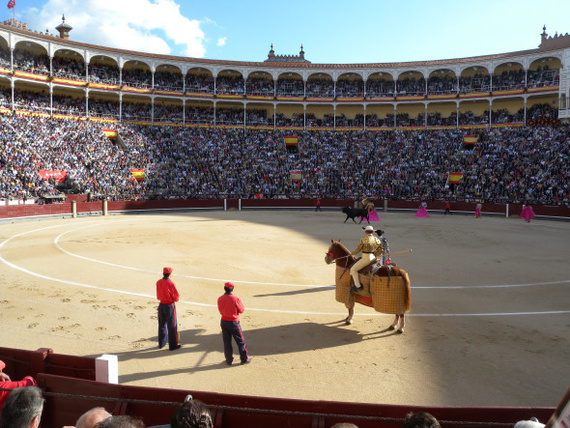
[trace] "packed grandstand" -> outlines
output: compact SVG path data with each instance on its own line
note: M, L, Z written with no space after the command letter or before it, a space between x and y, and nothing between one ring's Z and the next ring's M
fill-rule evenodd
M151 55L84 44L28 30L25 24L12 20L0 25L0 199L33 199L65 193L87 193L93 198L120 200L183 198L353 198L363 195L374 198L420 200L447 200L548 205L569 205L570 128L566 122L568 93L567 77L561 63L570 53L570 35L548 37L544 29L539 49L455 60L394 64L313 65L303 56L277 56L272 48L265 62L247 63Z

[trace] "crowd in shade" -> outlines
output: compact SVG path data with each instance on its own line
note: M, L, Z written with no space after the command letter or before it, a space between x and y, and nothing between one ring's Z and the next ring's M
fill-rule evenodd
M336 111L336 118L332 113L317 117L308 110L305 118L302 113L294 113L287 117L277 111L275 118L269 115L267 109L250 107L246 109L245 116L243 107L223 107L199 106L158 98L153 100L130 97L124 97L122 101L105 98L95 92L87 99L77 94L71 95L54 91L50 98L49 90L31 91L19 88L14 88L14 109L19 110L77 116L86 116L88 110L89 117L121 119L128 121L137 121L169 123L203 124L214 125L214 121L219 125L243 125L244 121L249 126L273 126L282 127L321 127L334 128L343 127L364 129L375 128L453 126L524 123L525 114L523 108L513 113L506 109L494 109L490 115L488 110L478 113L468 111L452 112L446 117L439 112L421 112L414 116L404 112L394 114L386 113L384 117L379 117L376 113L356 114L354 118L345 116L341 111ZM526 120L555 119L559 116L556 107L547 103L534 104L527 109ZM0 87L0 107L12 108L12 89L8 87Z
M298 153L285 150L284 138L291 132L232 129L192 128L117 124L124 146L105 138L101 128L110 126L95 122L0 114L0 125L4 131L0 137L0 198L30 198L57 193L58 184L40 178L39 170L66 170L75 190L98 198L119 199L255 197L276 198L318 197L325 198L351 198L363 195L373 198L437 199L567 205L569 200L569 184L570 128L566 126L501 128L476 132L478 140L473 150L463 150L463 138L466 132L459 130L367 132L300 131L295 133L298 139ZM451 172L463 172L463 178L458 185L448 185L447 174ZM144 169L144 181L135 181L130 169ZM292 181L291 171L302 171L301 181Z
M162 68L158 68L154 74L154 88L156 89L168 91L183 92L183 79L179 70L176 74L173 70L163 68L166 67L167 66L162 66Z

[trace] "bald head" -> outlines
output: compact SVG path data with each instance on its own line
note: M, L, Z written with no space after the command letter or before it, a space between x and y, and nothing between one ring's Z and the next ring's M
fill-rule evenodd
M76 428L93 428L95 424L96 424L106 419L112 415L106 411L103 407L97 407L92 409L91 409L86 412L80 416L76 423Z

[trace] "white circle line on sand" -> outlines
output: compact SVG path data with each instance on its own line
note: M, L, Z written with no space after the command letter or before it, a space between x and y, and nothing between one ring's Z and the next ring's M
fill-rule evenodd
M137 293L98 286L46 276L16 265L6 260L0 254L0 262L1 262L14 269L35 277L51 281L95 290L111 292L119 294L155 299L155 296L142 293ZM417 317L474 317L497 316L548 315L569 314L570 310L563 311L545 311L541 312L535 311L531 312L497 313L448 314L415 314L409 313L408 316ZM328 312L302 311L289 311L280 309L252 308L248 308L248 311L288 314L321 315L327 315L342 316L345 314ZM0 248L10 241L18 237L36 232L61 226L57 226L51 226L28 231L11 236L0 244ZM179 303L212 308L214 308L218 305L195 302L181 300ZM358 316L382 316L390 314L370 313L365 314L354 314ZM73 229L73 231L81 229L88 226ZM61 236L68 232L64 232ZM136 268L129 268L136 270Z
M414 290L432 290L437 289L454 290L477 289L504 288L513 288L552 285L570 283L570 280L560 280L556 281L533 283L507 284L487 285L448 286L420 286L410 287ZM60 238L64 236L85 228L105 224L99 221L98 223L84 226L66 231L57 236L54 241L55 246L61 251L70 256L84 260L113 267L145 273L150 273L154 275L160 275L160 272L112 263L76 254L64 249L59 243ZM290 284L292 283L274 283L266 282L246 281L231 279L232 283L247 284L295 287L328 288L335 289L335 285ZM225 279L195 276L180 274L174 274L173 277L178 277L188 279L194 279L202 281L223 282L231 280Z

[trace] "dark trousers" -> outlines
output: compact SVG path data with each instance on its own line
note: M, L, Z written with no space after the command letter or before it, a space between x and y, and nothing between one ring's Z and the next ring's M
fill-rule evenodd
M239 321L229 321L221 320L221 325L224 348L224 354L226 361L231 364L233 360L232 336L236 342L240 356L241 362L246 362L248 358L247 350L241 327Z
M175 304L164 304L160 303L158 309L158 340L160 348L164 347L168 341L170 351L176 349L178 345L178 335L177 326L176 309Z

